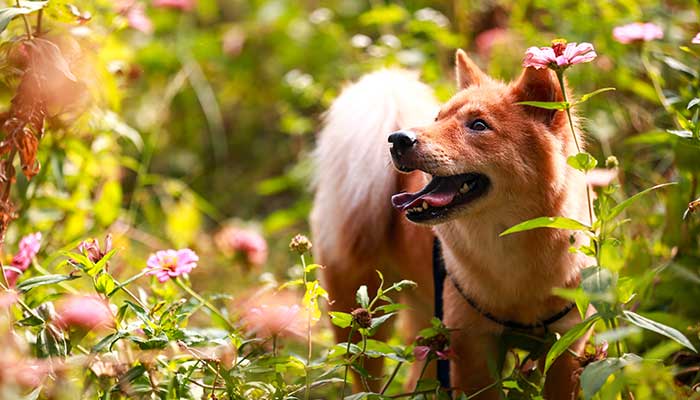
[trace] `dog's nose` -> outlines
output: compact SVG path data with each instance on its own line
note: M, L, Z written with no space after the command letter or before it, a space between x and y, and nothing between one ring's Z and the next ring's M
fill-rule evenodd
M399 130L389 135L388 140L392 144L391 151L395 156L401 156L407 151L411 149L417 141L415 132L408 130Z

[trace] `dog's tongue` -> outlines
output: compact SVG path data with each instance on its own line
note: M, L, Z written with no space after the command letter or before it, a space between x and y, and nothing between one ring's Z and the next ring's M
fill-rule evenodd
M423 201L427 202L432 207L444 207L452 202L457 193L457 188L452 184L451 180L442 178L434 178L425 188L418 192L412 193L400 193L391 197L392 205L397 209L403 211L417 206L421 206Z

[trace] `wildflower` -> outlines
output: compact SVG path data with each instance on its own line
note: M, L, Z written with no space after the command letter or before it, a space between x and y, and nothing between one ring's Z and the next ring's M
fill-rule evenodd
M429 356L434 355L439 359L444 360L450 358L453 354L452 350L448 349L449 343L448 337L444 333L439 333L434 336L427 338L420 336L415 340L417 345L414 349L413 353L417 360L421 361L427 359Z
M147 259L146 275L155 275L160 283L164 282L172 278L188 273L197 266L198 257L195 252L190 249L184 249L176 250L170 249L156 252Z
M77 249L80 253L84 254L94 263L98 262L108 253L112 250L112 237L109 233L105 238L105 244L104 249L101 249L98 239L94 239L86 240L80 243Z
M306 236L299 234L293 237L289 245L290 250L298 253L303 254L307 252L312 248L312 244L310 240Z
M10 265L4 267L5 271L5 277L9 286L14 286L19 276L27 269L38 252L40 248L40 244L42 237L41 232L30 234L22 238L18 246L19 248L12 260Z
M178 9L182 11L190 11L194 8L196 4L196 0L154 0L152 4L154 7Z
M216 234L215 241L220 249L225 253L233 253L240 252L244 254L247 262L252 265L263 265L267 259L268 251L267 243L263 237L254 231L229 226L224 228Z
M619 161L613 154L606 159L605 166L610 169L617 168L619 165Z
M242 319L249 331L262 337L281 336L303 336L303 323L306 319L303 315L303 310L293 296L280 293L274 295L264 295L256 298L244 305L247 309L244 313Z
M658 25L651 23L634 22L626 25L615 27L612 32L614 39L620 43L625 44L636 42L645 42L663 38L664 35L662 30Z
M143 33L148 34L152 33L154 29L153 24L145 12L145 7L142 3L131 0L120 0L116 2L115 7L118 13L126 17L128 24L128 26Z
M608 186L617 176L619 172L615 169L609 169L595 168L586 174L586 181L588 185L595 187L603 187Z
M697 33L695 37L691 40L691 43L696 44L700 44L700 32L698 33Z
M357 308L351 312L352 317L354 322L361 328L365 328L366 329L371 327L372 317L368 310L361 308Z
M591 43L582 43L578 44L574 42L568 43L563 39L555 39L550 47L531 47L526 50L526 55L522 65L525 67L533 67L537 69L547 68L558 69L564 69L572 65L589 62L596 58L597 55Z
M57 305L57 322L59 326L65 327L75 326L89 330L94 328L103 327L110 327L114 325L114 317L108 305L102 300L95 296L72 295L62 299Z

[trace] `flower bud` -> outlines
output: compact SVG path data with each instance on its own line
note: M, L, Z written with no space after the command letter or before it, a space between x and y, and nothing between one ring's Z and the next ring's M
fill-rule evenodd
M351 312L352 317L354 322L361 328L365 328L366 329L371 327L372 318L370 312L363 308L357 308Z
M306 236L299 234L293 237L289 245L290 250L298 253L303 254L307 252L312 248L312 244L310 240Z

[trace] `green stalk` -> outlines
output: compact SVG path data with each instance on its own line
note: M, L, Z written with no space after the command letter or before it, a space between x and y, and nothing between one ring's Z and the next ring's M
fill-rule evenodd
M341 391L340 396L341 399L345 397L345 391L347 383L347 380L349 368L349 364L346 364L345 368L344 375L343 383ZM347 342L346 351L346 357L350 352L350 348L352 337L354 333L355 328L354 324L352 324L348 338Z
M191 288L182 282L180 278L176 277L174 280L177 285L186 292L196 299L214 314L223 320L227 326L231 331L236 331L236 328L230 323L228 319L221 314L219 310L197 293Z
M385 384L381 390L380 394L382 395L386 392L389 387L391 383L395 378L399 370L403 364L403 362L398 362L392 373Z
M565 109L567 116L570 128L576 147L578 153L581 153L581 148L578 142L577 136L575 130L571 114L571 106L568 102L567 94L565 89L564 82L564 70L558 68L556 71L557 78L559 82L562 93L563 99L566 104L566 108ZM590 193L587 183L584 183L586 192L589 218L591 226L593 225L593 214Z

